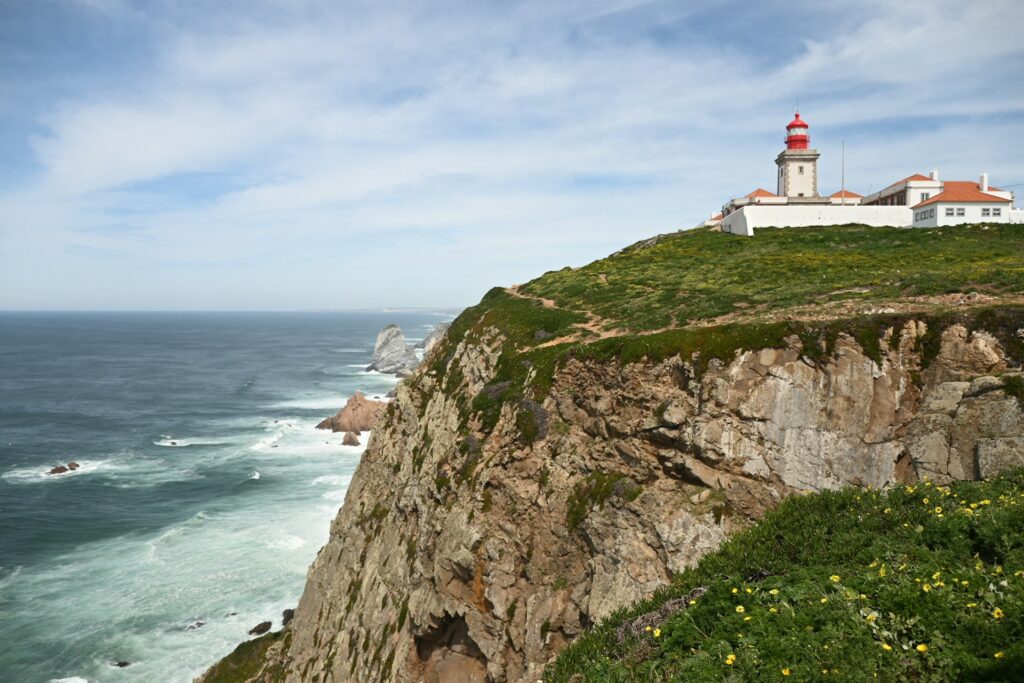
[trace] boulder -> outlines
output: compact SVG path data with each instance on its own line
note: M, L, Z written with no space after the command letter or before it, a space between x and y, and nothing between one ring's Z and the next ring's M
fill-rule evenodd
M414 349L406 343L405 336L401 329L396 325L392 324L385 327L379 332L376 340L372 362L367 369L384 373L395 374L411 372L419 363L419 359Z
M113 663L113 666L117 668L125 668L129 666L130 666L130 662L121 660L123 661L118 661Z
M80 468L80 464L74 461L70 461L67 465L68 469L74 471L72 470L76 470Z
M359 446L360 442L356 434L350 431L349 431L344 434L343 441L343 445L348 446Z
M62 465L58 465L49 470L48 474L52 475L56 475L66 473L69 471L69 467Z
M272 626L272 622L268 621L265 621L258 624L250 630L248 632L249 635L262 635L268 632Z
M285 609L282 613L282 626L287 626L291 621L294 616L294 609Z
M346 403L344 407L335 415L322 421L317 425L317 429L329 429L334 432L348 432L357 433L372 429L385 406L386 402L367 399L363 393L357 391Z

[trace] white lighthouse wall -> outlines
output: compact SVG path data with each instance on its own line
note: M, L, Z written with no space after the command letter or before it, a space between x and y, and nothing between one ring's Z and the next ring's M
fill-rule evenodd
M784 163L784 169L778 194L793 197L812 197L817 196L816 186L817 176L816 160L798 159L787 159ZM804 173L798 172L802 166Z
M756 228L773 227L783 228L790 227L821 226L852 224L879 226L910 227L913 223L913 211L907 206L840 206L828 204L803 206L790 204L782 206L750 205L745 206L723 218L721 230L739 235L752 236Z

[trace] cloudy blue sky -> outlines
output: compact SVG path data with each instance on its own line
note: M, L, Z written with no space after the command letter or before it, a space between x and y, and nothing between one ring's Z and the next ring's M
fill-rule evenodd
M1024 4L1016 0L897 2L687 2L570 0L530 2L352 2L317 0L0 0L0 309L321 309L471 305L492 285L519 282L563 265L580 265L647 236L691 226L732 196L774 183L774 160L796 103L811 124L812 144L821 151L822 191L839 187L841 139L847 142L847 186L864 194L908 174L938 168L945 178L972 178L987 170L997 186L1024 184Z

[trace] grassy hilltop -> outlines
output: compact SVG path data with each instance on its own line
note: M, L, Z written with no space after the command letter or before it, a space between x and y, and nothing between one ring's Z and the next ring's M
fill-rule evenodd
M737 350L781 346L794 333L803 340L805 356L816 360L829 354L839 333L852 334L871 357L881 360L880 332L911 317L933 322L921 343L925 364L937 353L940 331L953 321L994 333L1012 358L1024 359L1024 278L1024 225L980 225L933 229L851 227L763 229L750 239L703 229L661 236L632 246L581 268L556 270L518 287L492 289L477 306L467 309L453 324L431 369L442 377L456 343L494 326L507 337L496 382L501 390L476 397L470 410L483 413L485 426L493 423L503 402L544 398L557 365L570 356L632 361L644 358L655 361L678 354L694 359L698 373L713 359L731 360Z

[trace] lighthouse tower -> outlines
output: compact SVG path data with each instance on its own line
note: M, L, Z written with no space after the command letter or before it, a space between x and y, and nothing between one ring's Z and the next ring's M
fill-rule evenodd
M820 155L817 150L809 149L808 125L796 112L794 120L787 125L786 149L779 154L776 160L778 168L778 188L777 195L792 198L819 198L817 178L817 161Z

